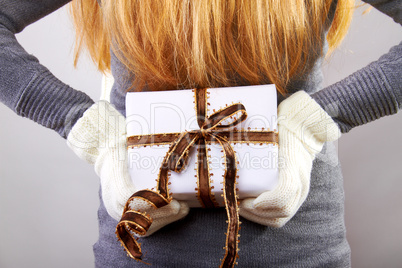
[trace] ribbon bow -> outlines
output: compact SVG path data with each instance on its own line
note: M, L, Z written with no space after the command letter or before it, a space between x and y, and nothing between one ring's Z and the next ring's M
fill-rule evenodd
M218 142L223 149L225 160L225 172L223 176L223 195L228 218L228 224L225 250L225 254L220 267L233 267L238 256L238 241L240 225L236 189L237 170L235 153L229 141L236 142L271 143L278 143L277 133L270 131L246 131L228 130L245 120L247 116L245 107L241 104L232 104L214 113L207 117L207 89L195 89L197 120L200 129L181 133L172 133L160 135L142 135L128 137L127 143L129 147L134 146L171 143L160 169L156 190L142 190L135 193L130 197L125 206L122 217L116 228L116 233L118 238L130 257L140 261L142 254L140 245L132 234L145 235L152 222L151 217L145 213L129 209L129 204L135 197L150 202L154 207L159 208L169 204L172 198L168 190L169 169L180 173L186 165L190 149L196 144L198 148L197 162L198 192L198 198L202 206L207 208L220 207L211 191L208 165L207 142Z

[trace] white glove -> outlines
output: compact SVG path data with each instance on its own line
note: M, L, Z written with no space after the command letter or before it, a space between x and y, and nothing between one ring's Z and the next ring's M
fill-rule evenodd
M310 180L312 164L315 157L322 149L324 142L329 141L334 141L340 137L340 131L337 125L327 113L308 94L303 91L299 91L288 98L281 103L278 108L279 153L279 163L283 163L279 168L279 178L278 185L271 191L264 192L256 198L249 198L240 202L240 215L245 218L257 223L268 226L277 227L281 227L291 219L295 214L307 197L310 185Z
M129 208L136 211L145 212L153 219L152 223L145 235L140 235L136 234L136 236L141 237L145 237L150 235L157 231L161 228L173 222L183 218L187 215L189 211L189 207L187 203L183 201L171 200L171 202L167 205L157 209L149 202L143 199L139 198L135 198L129 203Z
M119 221L122 215L123 210L127 201L136 190L133 184L128 171L128 161L126 143L126 125L125 118L111 105L104 100L92 105L74 125L67 138L67 145L82 159L93 165L98 176L100 176L102 196L106 209L110 216ZM189 210L187 204L173 200L171 204L157 210L149 210L148 214L153 218L153 222L150 228L154 232L162 227L187 215ZM129 208L136 209L135 204Z

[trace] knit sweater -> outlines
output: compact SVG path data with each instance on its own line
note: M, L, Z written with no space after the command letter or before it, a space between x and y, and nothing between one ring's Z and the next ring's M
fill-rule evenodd
M341 172L332 143L327 144L319 158L315 160L311 177L311 190L306 201L292 220L282 228L276 229L262 226L243 219L242 222L239 267L350 267L350 250L346 240L343 213L343 192ZM27 117L56 131L65 138L76 121L93 102L85 93L77 91L59 81L33 56L26 53L13 36L30 24L70 1L43 0L39 1L19 0L0 0L0 100L19 115ZM310 73L297 81L292 81L292 86L288 88L290 93L299 90L306 90L333 117L343 132L386 115L395 114L402 106L401 56L402 45L398 44L378 60L341 81L322 90L322 74L320 70L322 59L318 59ZM152 236L143 240L143 247L146 252L145 261L152 263L156 267L217 267L223 254L222 243L226 229L226 212L222 209L211 210L193 209L184 220L171 224ZM114 232L117 222L108 216L102 202L99 211L99 239L94 248L96 267L147 267L128 258L117 241ZM130 74L116 57L112 56L112 70L115 80L110 101L124 114L125 91ZM401 1L374 0L366 1L390 16L398 23L402 24Z

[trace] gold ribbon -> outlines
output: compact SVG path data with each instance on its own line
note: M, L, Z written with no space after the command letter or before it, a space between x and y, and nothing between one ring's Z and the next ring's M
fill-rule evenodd
M207 117L207 89L195 89L195 96L197 123L201 129L179 133L141 135L128 137L127 142L128 147L162 144L171 144L160 169L156 190L142 190L135 193L130 197L125 206L122 217L116 228L116 235L130 257L136 260L141 260L142 255L141 248L134 234L145 235L152 223L152 219L148 214L129 209L129 204L133 199L138 198L145 200L158 209L170 203L171 198L168 187L169 171L181 172L186 165L190 149L196 144L198 148L197 163L198 190L198 197L202 206L209 208L219 206L211 191L208 164L207 142L218 142L223 149L225 160L225 172L223 176L223 195L228 218L228 225L226 237L225 255L219 267L234 267L238 255L239 219L236 186L237 170L235 153L229 142L258 143L278 143L278 136L276 132L270 131L248 131L228 130L245 120L247 116L245 107L241 103L229 105Z

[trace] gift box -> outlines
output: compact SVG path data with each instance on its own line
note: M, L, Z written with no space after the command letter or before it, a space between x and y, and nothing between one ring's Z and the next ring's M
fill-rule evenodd
M237 194L239 199L255 197L264 192L273 189L277 183L278 175L277 101L275 85L258 85L256 86L213 88L201 90L183 90L148 92L128 92L126 99L126 105L129 169L130 175L137 189L148 189L155 190L158 182L163 164L170 156L169 165L173 166L169 172L169 192L173 199L186 200L191 207L209 207L208 202L212 202L214 206L225 206L223 192L225 175L229 168L235 169ZM210 201L205 201L204 194L209 195ZM234 156L230 158L230 152L234 152ZM170 160L177 158L175 164ZM200 182L200 176L205 179ZM181 146L185 149L176 148Z

